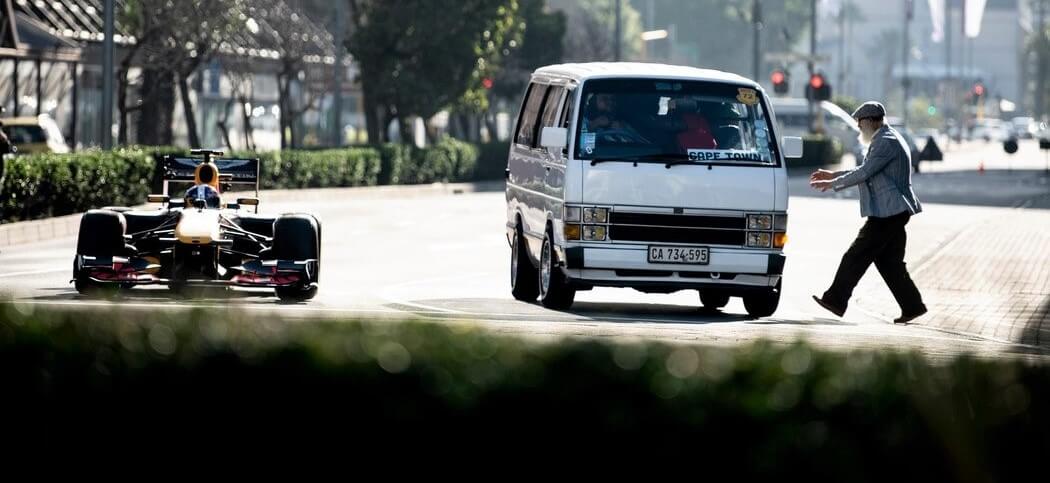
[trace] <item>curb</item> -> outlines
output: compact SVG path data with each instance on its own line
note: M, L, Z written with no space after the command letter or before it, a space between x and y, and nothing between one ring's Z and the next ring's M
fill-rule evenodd
M347 187L267 190L260 193L263 202L303 202L330 199L335 195L341 198L364 199L418 197L500 191L504 189L505 183L501 180L472 183L436 183L425 185L395 185L364 187ZM0 248L41 242L46 240L76 236L82 213L6 224L0 224Z

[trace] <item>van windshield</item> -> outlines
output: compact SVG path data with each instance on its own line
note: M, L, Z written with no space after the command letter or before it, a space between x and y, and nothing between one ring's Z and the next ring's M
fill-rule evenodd
M758 90L730 84L694 81L644 79L596 79L584 83L576 136L575 158L585 160L610 159L657 160L661 157L711 163L776 164L775 145L770 124Z

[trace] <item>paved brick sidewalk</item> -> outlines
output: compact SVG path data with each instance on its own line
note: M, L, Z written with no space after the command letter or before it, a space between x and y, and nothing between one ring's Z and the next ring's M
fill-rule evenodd
M975 219L973 224L950 237L943 246L924 259L910 265L909 269L931 312L913 323L947 331L977 335L984 338L1040 346L1050 346L1050 211L1014 209L1001 211L994 216ZM858 307L889 320L899 315L899 308L873 267L856 291Z

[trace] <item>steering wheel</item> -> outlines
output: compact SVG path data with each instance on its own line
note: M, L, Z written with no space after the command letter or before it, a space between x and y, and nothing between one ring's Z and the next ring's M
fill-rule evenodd
M648 144L648 141L633 131L620 128L622 129L609 129L598 132L598 138L605 143L626 144Z

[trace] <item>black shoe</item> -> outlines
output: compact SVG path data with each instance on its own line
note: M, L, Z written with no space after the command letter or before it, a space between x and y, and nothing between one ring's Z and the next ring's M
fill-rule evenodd
M846 309L841 309L837 308L826 302L821 298L814 295L812 297L815 302L825 309L831 312L837 316L842 317Z
M917 318L927 313L927 309L923 308L922 310L914 314L907 315L903 315L900 317L894 320L894 324L905 324L916 318Z

